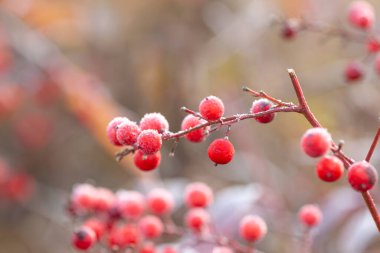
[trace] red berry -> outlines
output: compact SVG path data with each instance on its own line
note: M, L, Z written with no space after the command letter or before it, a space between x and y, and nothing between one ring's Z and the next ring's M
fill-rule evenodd
M72 243L74 247L80 250L86 250L88 249L93 245L96 240L96 236L95 232L91 229L87 227L82 227L74 233L72 239Z
M98 219L94 218L90 218L84 222L83 227L85 227L89 228L95 232L96 238L98 241L101 238L105 231L106 226L104 222L103 222Z
M15 111L22 104L23 100L23 90L20 86L13 83L1 83L0 88L0 118L7 116ZM0 72L1 74L1 60L2 56L0 55ZM0 44L0 54L1 54L1 46Z
M172 194L168 191L164 189L156 188L149 192L148 196L147 197L147 205L151 212L157 215L162 215L169 214L172 212L174 205L174 199Z
M134 122L129 120L126 120L117 126L116 135L118 142L123 145L132 145L136 143L138 135L139 135L141 131L138 125Z
M160 250L160 253L176 253L178 252L175 248L168 246L165 247Z
M152 243L148 242L144 242L144 243L140 248L138 252L139 253L154 253L156 252L155 247L156 246Z
M208 96L201 101L199 105L199 111L203 118L209 121L217 120L221 118L223 116L224 112L224 105L222 101L222 100L215 96Z
M370 53L376 53L380 51L380 38L378 37L371 37L367 42L367 51Z
M251 113L255 114L256 113L264 112L272 108L273 106L273 104L269 101L266 99L261 99L254 101L251 108ZM267 123L271 122L274 118L275 117L275 113L271 113L266 115L255 117L255 120L261 123Z
M282 38L287 39L293 39L297 33L299 28L299 24L297 20L293 19L289 19L285 21L282 26L281 31Z
M6 182L5 182L4 186L6 197L13 201L22 202L29 200L33 194L35 190L35 182L33 178L28 174L24 172L19 172L12 174L8 177Z
M235 152L234 147L230 141L228 139L224 138L214 140L209 146L208 149L208 155L211 160L212 161L216 164L226 164L230 162L233 158Z
M205 209L201 208L193 208L188 211L185 217L185 223L188 228L194 232L200 232L205 229L210 222L211 219L209 214Z
M156 168L160 165L161 157L161 152L159 151L153 154L149 155L144 154L141 150L137 150L134 155L134 163L140 170L145 171L150 171Z
M348 180L352 187L354 189L357 191L364 192L369 190L373 188L373 187L376 183L378 178L378 175L376 169L369 163L365 161L361 161L353 164L349 167L348 172Z
M313 227L318 225L321 221L323 216L321 210L315 205L307 204L309 205L304 205L300 210L298 214L298 216L300 223L301 223L308 227Z
M106 188L98 187L100 188L96 188L96 191L94 197L94 201L93 206L94 210L102 212L106 212L110 210L115 204L116 202L116 198L113 192Z
M206 207L212 203L213 199L213 193L209 186L205 184L200 182L196 182L188 185L185 190L185 201L188 207Z
M202 142L205 138L210 127L209 126L204 128L203 128L192 131L186 134L185 137L188 140L192 142ZM193 115L187 115L183 120L181 126L181 130L186 130L194 127L201 124L205 123L205 121Z
M152 239L159 237L160 237L163 231L163 224L161 220L155 216L151 215L148 215L144 217L139 221L140 232L141 231L145 238Z
M316 166L316 171L319 178L324 181L329 182L333 182L337 180L343 175L344 167L343 162L338 158L334 156L329 156L327 155L320 159Z
M117 227L113 229L109 235L108 239L108 243L109 247L113 250L121 249L127 246L133 247L137 245L139 243L140 239L140 235L136 226L129 224L128 224L121 227Z
M95 206L96 198L96 188L93 186L89 184L78 184L73 187L73 190L71 196L71 203L74 210L84 213L92 211L93 207Z
M301 147L305 153L311 157L319 157L323 155L328 151L331 146L332 141L331 136L328 132L327 129L323 128L315 127L317 128L312 128L306 131L301 140Z
M162 139L160 134L155 130L143 130L138 137L137 142L137 144L139 148L143 153L148 155L153 154L157 152L161 149L162 143Z
M140 129L143 130L149 130L147 129L155 130L159 133L162 133L169 130L169 124L165 117L162 114L158 113L149 113L144 115L140 122Z
M214 247L212 253L234 253L233 249L232 249L228 247Z
M350 5L348 9L348 21L354 26L361 29L367 29L372 27L375 21L375 15L373 6L366 1L355 1L350 4Z
M248 241L253 242L260 240L266 235L267 231L267 226L265 222L261 217L253 215L248 215L244 217L243 218L240 222L239 232L241 237Z
M361 63L353 62L347 65L344 73L345 77L345 79L347 82L351 82L358 81L362 79L364 74L364 68L362 64Z
M109 141L113 144L117 146L121 146L122 145L117 138L116 132L117 130L118 125L126 121L128 121L128 119L124 117L117 117L113 119L109 122L109 123L106 130Z
M140 217L144 211L145 207L145 203L144 196L138 192L134 191L119 190L116 194L117 195L118 203L117 202L118 209L124 218L129 219L135 219Z

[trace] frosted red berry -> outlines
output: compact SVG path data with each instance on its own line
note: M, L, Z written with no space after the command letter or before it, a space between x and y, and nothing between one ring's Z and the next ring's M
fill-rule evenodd
M207 127L195 130L188 133L185 136L186 139L192 142L202 142L205 138L207 135L207 133L210 128L208 125ZM201 124L205 123L205 121L193 115L187 115L183 120L181 126L181 130L186 130L194 127Z
M139 253L154 253L156 252L155 245L153 243L149 242L145 242L140 248L138 252Z
M214 140L209 146L208 149L208 155L211 161L212 161L216 164L226 164L230 162L233 159L235 151L234 147L230 141L228 139L224 138Z
M378 37L370 37L372 38L368 39L367 44L367 51L370 53L376 53L380 51L380 38Z
M302 136L301 141L301 147L304 152L311 157L319 157L327 153L331 146L332 140L331 136L328 132L327 129L323 128L315 127L317 128L312 128L306 131L304 135Z
M115 145L117 146L121 146L122 145L117 138L116 132L117 130L118 125L126 121L128 121L128 119L124 117L117 117L113 119L109 122L109 123L106 130L107 136L110 142Z
M139 135L141 131L138 125L134 122L129 120L126 120L117 126L116 135L118 142L123 145L132 145L136 143L138 135Z
M273 106L273 105L269 100L265 99L260 99L253 102L250 112L254 114L257 113L264 112L272 108ZM262 123L269 123L274 119L275 115L275 113L271 113L266 115L255 117L255 119L256 121Z
M169 214L172 212L174 205L174 199L172 193L164 189L158 188L157 188L150 191L147 197L147 205L150 211L155 214L158 215L164 215Z
M199 105L199 111L203 118L209 121L217 120L221 118L223 116L224 112L224 105L221 99L215 96L208 96L201 101Z
M210 205L212 203L213 199L213 193L210 187L205 184L200 182L195 182L197 183L192 183L187 186L185 190L185 197L184 195L185 202L188 207L206 207Z
M81 250L86 250L92 247L96 240L96 236L95 232L91 229L87 227L81 227L81 228L74 232L72 239L72 243L75 248Z
M347 65L344 72L346 82L353 82L358 81L362 79L364 75L364 66L360 63L356 62L352 62Z
M261 217L254 215L247 215L240 221L239 232L241 237L246 240L250 242L253 242L261 240L266 234L267 232L267 226L265 222Z
M119 190L116 194L118 200L117 203L117 207L122 216L127 219L135 219L140 217L144 211L145 209L145 201L144 197L141 193L134 191Z
M148 215L144 217L139 221L139 227L142 234L145 238L152 239L159 237L160 237L163 231L163 224L161 220L155 216L151 215Z
M369 190L373 188L373 187L376 183L378 178L378 175L376 169L369 163L365 161L361 161L355 163L349 167L347 177L348 175L348 180L353 189L357 191L364 192Z
M140 241L140 235L138 230L136 226L131 224L128 224L121 227L115 227L110 233L108 237L108 245L112 250L116 250L121 249L127 246L133 247L137 245Z
M34 178L33 178L28 174L24 172L17 172L12 174L10 174L4 184L5 194L8 199L13 201L20 202L24 202L29 200L32 196L34 192L36 187Z
M298 214L298 216L300 223L308 227L313 227L318 225L321 221L323 216L321 211L316 205L308 204L309 205L304 205L300 210Z
M71 196L71 202L72 206L76 211L84 213L93 210L96 200L96 188L93 186L89 184L78 184L73 187L73 190Z
M160 253L178 253L178 252L175 248L168 246L166 246L160 250Z
M149 155L144 154L143 151L139 150L137 150L134 155L134 163L140 170L145 171L149 171L153 170L159 166L161 161L161 153L162 152L158 151L156 153Z
M113 192L106 188L98 187L100 188L96 188L96 192L95 193L93 207L95 211L105 212L109 210L114 206L116 202L116 198Z
M85 227L89 228L94 231L97 240L101 240L100 239L104 233L106 228L106 224L102 221L98 219L94 218L90 218L84 222L83 227Z
M354 1L349 5L348 10L348 20L350 24L358 28L363 29L368 29L372 27L373 27L375 20L375 16L374 9L372 5L366 1Z
M342 161L338 158L334 156L327 156L329 155L322 157L318 162L316 166L316 172L319 178L324 181L329 182L333 182L338 180L343 174L344 170L344 166Z
M200 232L206 228L210 222L211 219L209 214L205 209L201 208L193 208L188 211L185 217L185 223L188 228L194 232Z
M212 251L212 253L234 253L233 249L232 249L228 247L214 247Z
M161 149L162 143L162 139L160 134L155 130L143 130L138 137L137 142L137 144L139 148L143 153L148 155L153 154L157 152Z
M147 129L155 130L159 133L162 133L169 130L169 124L167 120L162 114L158 113L149 113L144 115L140 122L140 129L143 130L149 130Z

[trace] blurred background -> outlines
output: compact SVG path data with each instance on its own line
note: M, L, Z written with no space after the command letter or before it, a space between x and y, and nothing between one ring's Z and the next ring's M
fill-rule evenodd
M216 203L211 209L218 230L232 237L237 235L237 221L246 213L258 213L268 222L269 234L256 247L265 252L295 252L301 232L296 213L304 203L317 203L326 217L315 233L313 252L353 253L366 252L380 252L380 240L371 218L360 196L350 188L344 178L333 184L324 183L316 177L314 169L316 161L303 155L299 148L299 139L309 126L305 119L295 114L280 114L270 125L260 125L251 119L233 126L230 138L237 152L233 161L225 166L214 167L207 157L207 146L215 138L223 135L225 130L213 134L204 143L196 144L180 141L173 158L168 156L174 143L164 143L162 164L158 170L148 173L138 172L128 156L120 164L113 159L117 150L109 144L105 132L106 124L115 116L123 115L137 121L147 112L161 112L170 121L170 131L177 131L185 114L178 109L183 105L196 110L201 99L208 95L216 95L224 100L227 115L248 112L253 98L241 91L241 85L266 92L285 101L296 101L287 72L288 68L295 68L312 109L322 124L329 129L335 141L343 139L345 152L355 159L364 159L378 126L380 90L378 77L369 58L366 62L366 76L359 82L347 84L342 73L347 62L364 58L367 49L364 44L304 31L290 41L281 38L281 27L273 23L274 18L303 18L351 30L346 21L345 10L350 1L304 0L153 0L136 1L114 0L1 0L0 9L0 179L5 167L13 174L7 192L13 199L0 201L0 252L18 253L75 252L70 246L70 236L75 225L65 214L67 199L74 183L88 182L115 190L122 188L139 190L145 192L155 185L164 185L179 195L177 222L182 223L180 196L186 183L193 181L207 182L217 193ZM380 153L377 148L372 161L375 168L380 166ZM380 3L373 0L376 11L380 15ZM379 196L377 187L372 193L379 204Z

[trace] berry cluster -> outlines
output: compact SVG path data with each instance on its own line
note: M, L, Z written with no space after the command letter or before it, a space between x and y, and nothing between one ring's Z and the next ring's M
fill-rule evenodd
M169 125L166 120L161 114L153 113L145 115L139 125L125 118L117 117L110 122L107 129L107 134L110 142L116 145L128 145L132 148L128 147L117 154L117 158L120 159L132 152L136 153L134 159L136 166L143 170L150 170L156 168L160 161L160 149L163 141L173 139L178 142L179 138L183 137L192 142L201 142L213 131L220 130L223 126L227 126L226 137L217 139L211 142L208 148L208 155L213 164L228 164L233 158L236 150L228 138L232 125L247 119L254 119L258 122L265 124L270 122L275 118L275 114L281 112L295 112L303 115L313 127L305 132L301 139L301 147L307 155L314 158L321 157L316 166L316 173L321 180L328 182L335 182L343 175L344 169L348 170L348 181L354 190L360 191L380 232L380 218L372 198L368 190L372 189L377 181L377 171L369 162L380 136L380 127L365 160L357 163L342 152L342 142L338 145L333 141L330 134L318 121L310 109L308 105L297 77L293 70L288 70L291 81L298 100L298 104L282 101L272 97L262 91L258 92L245 87L242 89L258 99L254 101L248 113L235 115L227 117L224 116L224 105L221 99L214 96L208 96L199 103L199 113L183 107L182 110L189 114L183 120L180 132L169 132ZM201 215L202 211L194 213ZM202 216L206 221L206 215ZM331 151L331 155L326 154Z
M162 145L162 141L174 138L177 139L182 136L191 142L197 143L204 141L211 131L217 130L223 125L228 125L232 124L231 120L224 118L224 105L221 99L215 96L208 96L201 101L199 105L199 112L195 112L186 108L181 108L189 114L183 120L181 126L181 132L176 134L169 131L169 125L165 117L159 113L147 113L141 120L139 125L125 117L116 117L109 122L107 129L107 135L110 142L117 146L130 146L132 149L126 149L127 152L120 152L121 157L132 152L134 153L134 162L137 167L144 171L149 171L159 167L161 156L160 150ZM226 164L232 161L235 151L233 144L228 139L228 131L225 137L214 140L208 147L208 155L210 159L215 165L222 164ZM265 112L275 107L272 102L265 98L262 98L254 101L250 110L253 115ZM255 121L266 124L272 121L275 117L275 113L269 113L264 115L254 117ZM218 127L211 129L209 125L219 124Z
M247 246L243 245L231 238L225 238L212 229L212 218L207 209L213 202L213 193L209 186L200 182L188 184L184 191L183 201L187 209L184 215L183 228L174 224L171 218L175 205L173 195L164 188L154 188L145 196L136 191L119 190L115 193L105 188L96 187L89 184L81 184L74 186L70 199L68 209L73 218L81 220L83 224L73 232L72 243L77 250L89 250L97 244L117 252L124 249L128 249L132 252L145 253L173 253L180 252L182 245L172 246L159 246L157 242L162 242L168 235L181 237L190 234L194 235L199 242L205 242L215 245L212 251L214 253L252 252L254 243L264 238L268 230L266 222L259 216L250 214L242 217L237 228L240 238L247 242ZM318 225L322 219L322 213L316 205L304 205L298 213L299 222L308 230Z
M347 7L346 17L347 23L354 29L360 31L360 33L358 33L338 28L333 28L329 26L323 26L319 24L310 22L303 20L288 19L281 22L281 35L285 40L294 39L298 32L305 30L322 33L328 36L339 36L346 40L350 40L364 44L365 48L370 58L365 57L362 61L354 61L347 64L344 70L344 77L347 83L351 83L362 80L366 73L366 64L368 63L367 59L374 59L374 68L377 73L380 74L380 48L380 37L374 33L375 19L375 12L373 6L366 1L358 0L353 2Z
M344 161L348 162L336 156L326 155L329 150L334 150L331 136L326 129L319 127L308 129L301 138L301 147L304 152L311 157L315 158L318 157L322 157L318 162L316 166L316 173L321 180L328 182L333 182L338 180L343 175L344 169ZM376 169L371 164L366 161L360 161L349 165L348 170L348 181L355 191L365 192L373 188L376 182L378 177Z
M176 226L171 217L175 206L173 195L164 188L154 188L145 196L136 191L119 190L115 193L105 188L97 187L85 183L74 186L67 209L73 218L81 220L82 225L73 232L72 243L77 250L89 250L97 244L117 252L129 248L131 252L146 253L160 252L165 253L170 253L180 252L180 248L168 246L161 247L156 245L164 240L166 235L183 237L187 234L193 234L198 240L210 243L215 245L213 252L235 252L237 246L240 252L251 252L252 244L262 239L267 234L267 226L264 220L256 215L248 215L242 218L237 229L240 235L249 245L245 246L232 239L224 240L212 230L212 217L206 208L213 203L213 192L210 187L203 183L197 182L187 185L182 198L187 210L186 210L183 221L184 227Z

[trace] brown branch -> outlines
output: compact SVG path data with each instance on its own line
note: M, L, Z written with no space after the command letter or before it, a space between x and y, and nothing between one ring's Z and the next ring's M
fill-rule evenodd
M292 20L296 22L295 32L302 32L306 31L320 34L324 35L328 38L338 37L339 38L346 41L347 40L353 42L365 44L368 40L374 34L368 33L364 34L358 33L353 32L340 27L331 26L331 25L313 22L308 21L302 18L300 19ZM290 19L278 18L274 20L275 25L276 24L284 26L290 22Z
M255 113L251 113L239 114L227 117L228 118L222 118L218 120L212 121L208 121L191 128L173 133L164 133L162 137L163 140L167 140L175 138L179 138L193 131L209 126L221 124L222 125L229 125L237 123L242 120L251 119L257 117L262 116L273 113L282 112L300 112L300 110L298 106L294 106L290 107L286 106L288 107L275 107L263 112Z
M375 136L372 143L370 148L365 159L365 161L369 162L372 156L377 145L378 141L380 137L380 127L379 127Z
M248 92L255 97L260 98L264 98L272 102L278 106L290 107L295 106L292 102L284 102L278 99L272 97L267 94L263 91L259 91L259 92L253 90L243 85L242 90Z
M117 153L116 152L115 158L116 156L116 161L120 162L124 157L131 153L134 153L136 149L133 147L128 147L124 149Z

